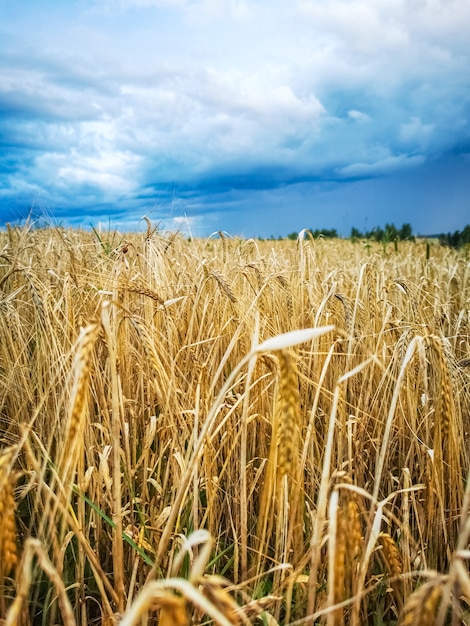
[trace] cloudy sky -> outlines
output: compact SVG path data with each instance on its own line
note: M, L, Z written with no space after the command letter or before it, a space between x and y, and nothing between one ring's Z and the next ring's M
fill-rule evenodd
M143 215L167 228L189 229L197 236L220 230L247 236L284 234L304 228L336 228L346 236L353 225L363 230L390 222L410 222L416 232L425 234L461 229L470 217L470 0L66 0L0 0L0 224L24 214L32 206L63 225L109 224L120 229L140 228Z

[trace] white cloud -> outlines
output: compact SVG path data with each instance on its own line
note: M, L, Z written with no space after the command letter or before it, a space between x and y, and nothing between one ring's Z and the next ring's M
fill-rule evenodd
M180 216L170 217L162 222L162 228L172 232L176 231L185 236L193 237L206 236L208 235L212 224L216 223L218 217L217 215L207 216L196 215L190 216L185 213Z
M348 111L348 116L355 121L359 123L363 123L368 121L371 119L369 115L360 111L353 109L352 109Z
M346 178L353 177L366 177L377 176L401 170L407 168L422 165L425 161L425 157L422 155L409 156L404 154L396 156L390 156L384 159L375 162L365 163L367 162L353 163L338 170L339 175Z
M126 194L136 188L135 176L140 159L134 155L120 152L113 152L101 151L94 156L85 157L74 151L68 156L67 163L59 166L57 170L57 175L60 182L65 185L72 184L89 184L98 186L109 193Z
M382 3L362 1L351 2L347 1L330 1L304 0L298 4L300 12L314 24L314 28L322 32L336 44L353 52L370 55L385 50L401 50L408 46L409 40L406 24L397 19L400 15L403 2L394 2L386 1Z
M273 169L273 186L301 178L370 177L410 168L470 140L469 112L470 1L461 0L302 0L289 4L282 0L99 0L66 5L73 18L68 21L54 13L53 32L48 31L47 13L32 5L29 22L9 26L8 54L0 65L0 104L4 112L0 122L0 147L5 155L14 148L19 164L12 186L25 176L32 185L58 193L69 179L74 189L88 186L107 197L137 193L140 185L193 184L224 176L231 181Z
M410 121L400 125L400 140L405 144L409 144L419 146L422 148L426 148L432 138L435 127L435 124L422 124L420 117L412 117Z

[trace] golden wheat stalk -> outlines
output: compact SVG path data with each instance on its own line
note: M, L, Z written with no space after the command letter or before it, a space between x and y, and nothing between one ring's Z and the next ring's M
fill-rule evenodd
M341 509L338 509L336 547L336 552L334 562L334 567L335 571L334 576L334 603L337 604L344 600L345 592L345 563L347 548L347 543L346 539L347 531L345 523L345 519L341 514ZM342 610L338 608L336 622L338 625L344 623L344 615Z
M279 481L286 474L296 478L300 439L300 412L298 378L296 363L291 353L286 350L282 350L277 353L279 364L279 387L278 400L275 413L275 425L277 453L277 468Z
M439 386L435 393L437 397L435 432L435 439L434 443L435 449L440 448L444 454L447 441L449 436L451 420L453 415L453 397L452 383L442 341L437 336L430 336L430 342L432 347L437 358L438 369L436 382Z
M13 475L10 470L10 453L4 453L0 458L0 586L3 582L3 579L15 570L18 559L16 541L16 526L15 515L16 505L13 492Z
M218 231L219 236L222 243L223 256L222 260L223 264L225 264L227 259L227 239L224 232L222 231Z
M74 366L75 377L72 390L70 407L65 434L62 460L60 464L62 471L61 476L65 483L69 481L77 463L77 455L83 442L84 417L86 410L89 378L91 369L92 355L93 348L101 328L100 324L94 322L83 329L80 338Z
M398 609L401 610L403 606L403 586L401 578L403 571L402 557L398 547L392 536L389 533L381 532L378 538L379 543L382 548L382 554L386 569L391 579L390 583Z
M399 626L433 626L435 623L437 608L442 595L442 582L441 577L437 577L424 584L411 594L404 607L399 622Z
M348 560L351 565L357 560L357 558L361 551L363 542L362 530L358 504L350 498L347 503L346 520L347 529L346 536Z
M163 306L165 301L154 291L147 286L141 277L138 276L130 281L122 281L122 288L129 292L144 295L152 299L160 305Z
M17 626L22 623L21 614L26 603L34 569L33 564L33 558L36 557L38 565L44 572L53 584L56 592L64 626L77 626L74 616L72 607L69 600L64 582L44 550L39 540L28 538L25 544L23 557L21 567L21 574L18 585L17 594L6 615L4 626Z
M142 320L133 316L131 319L132 324L136 329L141 339L146 356L155 375L159 376L162 369L162 366L157 354L155 346L155 338L151 334L150 330Z
M454 398L454 391L449 359L447 354L444 339L435 335L431 335L426 339L431 349L430 360L431 364L430 371L431 385L435 398L435 409L433 443L433 477L441 507L441 520L443 532L446 539L447 559L450 559L451 552L455 544L455 535L457 518L460 512L462 496L459 484L462 474L462 468L461 459L464 458L458 436L459 427Z
M100 324L94 322L82 330L78 344L72 371L73 377L73 383L68 416L62 448L59 452L59 459L57 465L57 471L53 476L50 484L54 492L57 490L58 499L54 502L50 494L45 499L42 517L38 530L38 536L42 536L45 529L50 541L54 543L57 539L55 535L55 528L57 524L55 517L60 503L64 508L70 501L73 485L73 481L81 456L83 464L84 446L84 432L89 378L91 367L92 350L101 328ZM65 517L60 527L60 535L63 536L65 532Z
M191 604L196 611L211 618L220 626L232 626L237 623L229 620L215 604L198 588L188 581L181 578L168 578L161 581L153 581L147 582L133 603L120 622L120 626L135 626L145 618L149 610L164 609L165 624L170 624L170 616L176 620L171 623L175 626L184 626L188 625L185 609L186 604ZM179 594L177 597L172 590ZM233 619L239 619L235 615Z
M303 515L305 497L301 473L301 448L300 444L301 420L298 373L295 355L286 348L277 352L279 368L278 400L275 409L273 435L276 451L271 463L275 469L275 513L278 522L276 530L276 560L283 562L291 562L295 568L300 562L303 554L304 544ZM279 570L274 577L274 587L280 583L285 574ZM290 620L290 605L286 612L286 621ZM279 614L279 606L274 614Z
M232 303L236 303L237 299L233 291L227 281L222 275L215 271L210 272L210 274L216 281L221 289Z
M381 532L378 539L381 546L385 564L388 572L391 577L398 578L402 573L402 559L398 548L394 540L389 533Z

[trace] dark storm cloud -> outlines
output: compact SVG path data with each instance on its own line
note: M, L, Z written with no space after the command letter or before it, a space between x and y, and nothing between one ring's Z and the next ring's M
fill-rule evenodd
M138 0L70 2L63 6L51 1L25 8L0 0L0 220L28 203L43 204L62 219L75 223L107 215L129 222L150 211L162 218L202 218L207 214L210 225L237 213L239 222L257 224L256 211L276 210L287 203L289 195L310 218L308 194L317 201L343 207L342 189L376 189L379 194L384 178L409 174L420 186L435 163L454 162L454 171L467 168L470 142L469 4L463 0L439 1L414 0L379 4L370 0L281 2L221 0ZM354 223L355 206L351 204L349 221ZM376 222L386 218L377 211Z

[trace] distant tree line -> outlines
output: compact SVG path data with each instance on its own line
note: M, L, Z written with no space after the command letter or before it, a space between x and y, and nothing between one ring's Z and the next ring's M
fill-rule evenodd
M409 223L405 223L398 229L393 223L391 224L387 223L384 228L376 227L368 231L362 232L354 227L351 230L351 239L365 239L374 240L379 242L406 241L414 240L414 237L412 233L412 228Z
M458 249L470 243L470 225L466 225L462 231L457 230L453 233L441 234L439 236L439 241L441 245L443 245Z
M385 246L389 243L395 242L395 247L398 241L414 241L415 237L413 233L411 224L405 223L399 228L392 223L387 223L384 228L377 226L370 230L362 231L355 227L351 228L350 238L352 241L365 240L376 241L381 243ZM470 223L460 231L430 235L417 235L422 238L438 239L441 245L451 247L457 249L470 244ZM304 232L315 239L322 238L341 238L336 229L318 228L316 229L308 229ZM297 240L299 236L299 232L292 232L283 237L279 235L278 239L286 238L290 240ZM276 239L272 235L269 239Z
M397 228L394 224L387 223L384 228L376 227L368 231L363 232L353 226L350 236L352 240L365 239L374 240L380 242L385 242L414 240L411 224L407 223L403 224L401 228ZM308 229L308 231L315 239L320 238L338 238L339 236L336 229L324 229ZM287 239L296 240L300 234L296 232L292 232L287 235Z
M384 228L377 226L367 231L362 231L355 227L351 228L350 238L352 241L363 240L370 240L380 242L384 244L401 241L414 241L415 237L413 233L411 224L405 222L399 229L392 223L387 223ZM470 243L470 225L466 225L463 230L435 235L428 235L429 238L438 239L441 245L458 249ZM315 239L320 238L339 238L337 229L308 229L308 233ZM299 232L291 232L285 238L295 241L299 236Z
M336 229L307 229L310 234L316 239L321 237L324 238L337 238L339 237L338 233ZM296 240L300 234L296 232L292 232L287 235L287 239Z

